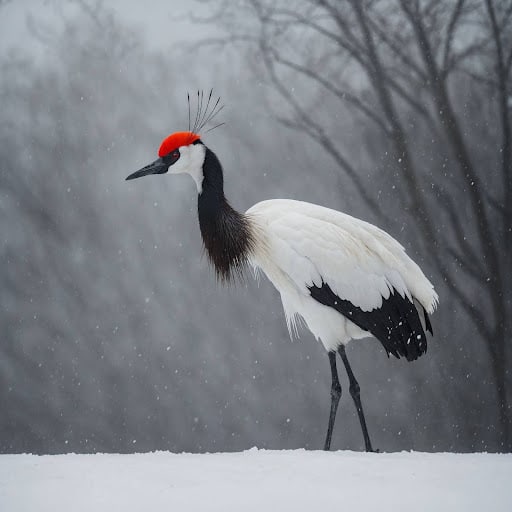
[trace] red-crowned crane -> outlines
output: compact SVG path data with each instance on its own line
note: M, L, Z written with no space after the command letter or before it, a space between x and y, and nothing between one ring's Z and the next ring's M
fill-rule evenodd
M336 365L336 352L340 355L349 378L349 390L355 404L364 437L366 451L373 451L360 398L360 388L346 356L345 346L350 340L373 336L381 342L388 355L413 361L427 351L426 331L433 332L429 318L437 306L438 296L418 265L407 256L403 247L387 233L372 224L331 209L301 201L278 199L259 202L243 214L232 208L224 196L222 167L215 153L203 143L198 133L211 117L198 109L194 128L190 131L173 133L164 139L160 147L157 160L127 177L127 181L150 174L189 173L197 184L199 225L205 248L219 278L223 281L229 280L249 265L264 272L280 294L290 335L296 332L298 319L302 319L314 336L321 341L328 354L332 378L330 415L324 449L329 450L341 390Z

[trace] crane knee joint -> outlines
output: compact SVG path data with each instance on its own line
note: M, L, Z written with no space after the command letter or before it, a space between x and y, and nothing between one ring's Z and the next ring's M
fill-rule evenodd
M350 385L349 391L352 397L361 395L360 394L360 387L358 383L356 382L355 382Z

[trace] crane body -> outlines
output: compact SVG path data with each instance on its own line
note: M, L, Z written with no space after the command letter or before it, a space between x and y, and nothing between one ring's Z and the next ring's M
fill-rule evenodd
M246 212L262 238L250 260L254 266L261 268L280 293L290 333L296 332L296 319L301 316L309 329L329 352L353 339L368 337L371 330L364 313L380 312L388 300L393 302L398 314L403 302L415 305L419 325L411 331L411 341L407 332L399 333L405 346L397 345L396 354L415 359L412 347L426 348L424 325L429 313L433 312L436 300L432 286L415 263L407 256L402 246L388 234L373 225L340 212L313 204L299 201L279 199L259 202ZM384 348L394 341L391 335L402 319L391 310L388 319L380 319L391 331L384 336ZM354 308L360 309L359 318ZM415 311L411 308L411 318Z
M262 271L280 293L290 336L296 335L299 323L303 323L324 346L328 354L332 378L330 415L324 449L329 450L341 390L336 365L336 353L340 355L349 379L349 390L357 410L367 451L373 451L360 398L360 390L345 353L345 346L350 340L373 336L381 342L387 353L413 361L427 350L426 331L433 332L429 317L436 308L438 297L432 285L414 261L408 257L401 245L387 233L373 225L340 212L310 203L284 199L269 200L258 203L244 213L238 212L230 206L224 195L222 166L214 152L204 145L199 135L193 131L173 133L162 142L158 160L127 177L133 179L150 174L187 173L193 177L198 190L198 213L201 235L208 255L220 280L228 281L249 266Z

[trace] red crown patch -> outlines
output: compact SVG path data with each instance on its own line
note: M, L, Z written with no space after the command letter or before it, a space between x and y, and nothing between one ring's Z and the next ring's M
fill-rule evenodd
M199 135L189 131L184 132L176 132L170 135L163 140L160 146L158 153L159 157L163 157L176 149L182 146L186 146L200 139Z

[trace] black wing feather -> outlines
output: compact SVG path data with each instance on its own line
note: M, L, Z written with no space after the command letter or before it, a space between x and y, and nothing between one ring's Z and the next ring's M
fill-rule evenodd
M431 335L433 335L433 331L429 316L425 309L423 308L426 330L430 332Z
M337 296L331 289L327 283L323 283L321 287L313 286L309 287L312 298L325 305L335 309L362 329L369 332L381 342L387 353L399 358L403 355L409 361L413 361L427 351L427 339L416 307L407 297L403 297L393 288L389 297L383 300L381 307L370 311L364 311L350 302ZM432 332L432 328L427 314L424 311L426 329Z

